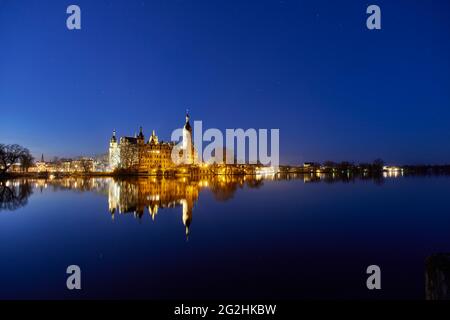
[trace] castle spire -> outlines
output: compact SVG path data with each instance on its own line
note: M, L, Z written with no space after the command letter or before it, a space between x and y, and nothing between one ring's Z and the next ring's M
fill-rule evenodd
M138 138L144 140L144 137L142 125L141 127L140 125Z
M184 130L185 129L190 132L192 132L192 130L191 126L189 122L190 118L189 113L189 109L186 109L186 122L184 126Z
M113 133L111 138L111 142L116 142L117 141L116 138L116 131L114 128Z

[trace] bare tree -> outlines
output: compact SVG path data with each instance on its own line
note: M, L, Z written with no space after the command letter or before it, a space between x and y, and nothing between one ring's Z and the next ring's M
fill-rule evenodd
M378 159L374 160L372 165L374 170L382 171L380 170L382 170L385 163L384 162L382 159Z
M21 167L22 167L22 171L28 172L28 169L33 165L34 159L32 155L28 153L22 155L20 159Z
M121 168L127 170L131 170L136 169L136 167L139 163L139 151L137 146L135 145L130 144L120 148L120 162Z
M17 144L0 144L0 174L4 173L14 164L25 157L32 158L28 149L21 146Z
M84 173L87 173L92 172L93 168L93 161L90 159L82 158L79 163L80 163L81 168Z

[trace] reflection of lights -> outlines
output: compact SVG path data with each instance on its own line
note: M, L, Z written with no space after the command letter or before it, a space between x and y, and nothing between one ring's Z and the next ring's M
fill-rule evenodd
M383 169L383 177L385 178L389 177L390 178L395 178L401 176L403 176L403 168L402 168L395 166L384 166Z
M257 168L256 170L256 174L259 175L272 175L276 173L276 171L274 167L263 167L261 168Z
M403 170L399 171L387 171L383 172L383 177L386 178L396 178L400 176L403 176Z
M203 180L199 181L199 186L202 187L208 187L209 185L208 181L206 180Z
M256 180L266 179L273 180L277 171L274 167L257 167L255 171L255 176Z

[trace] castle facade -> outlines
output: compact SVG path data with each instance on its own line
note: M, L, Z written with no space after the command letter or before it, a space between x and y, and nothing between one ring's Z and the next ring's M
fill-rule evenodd
M159 140L154 129L147 142L141 126L139 134L133 137L127 136L123 136L117 141L115 129L109 144L109 163L111 171L120 169L132 171L141 174L158 174L172 169L181 164L186 165L191 165L195 163L195 156L192 133L192 128L189 122L189 114L186 114L186 121L183 130L182 141L179 146L174 142L164 142ZM177 163L173 161L172 152L177 152L177 156L183 159L182 163Z

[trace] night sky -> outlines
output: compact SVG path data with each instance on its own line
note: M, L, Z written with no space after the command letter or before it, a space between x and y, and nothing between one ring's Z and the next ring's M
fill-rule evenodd
M287 0L277 1L233 0L211 1L137 1L127 0L105 1L54 1L0 0L0 143L18 143L29 148L37 158L43 152L47 157L60 156L93 155L106 152L113 128L120 135L133 135L142 124L147 138L153 128L162 140L169 140L172 129L183 126L186 107L190 109L192 120L202 120L204 128L279 128L281 163L297 164L310 161L336 160L371 161L379 157L392 164L450 163L450 0L349 1ZM71 4L80 5L82 13L82 30L69 31L66 27L66 7ZM366 7L371 4L380 5L382 14L382 30L369 31L366 27Z

